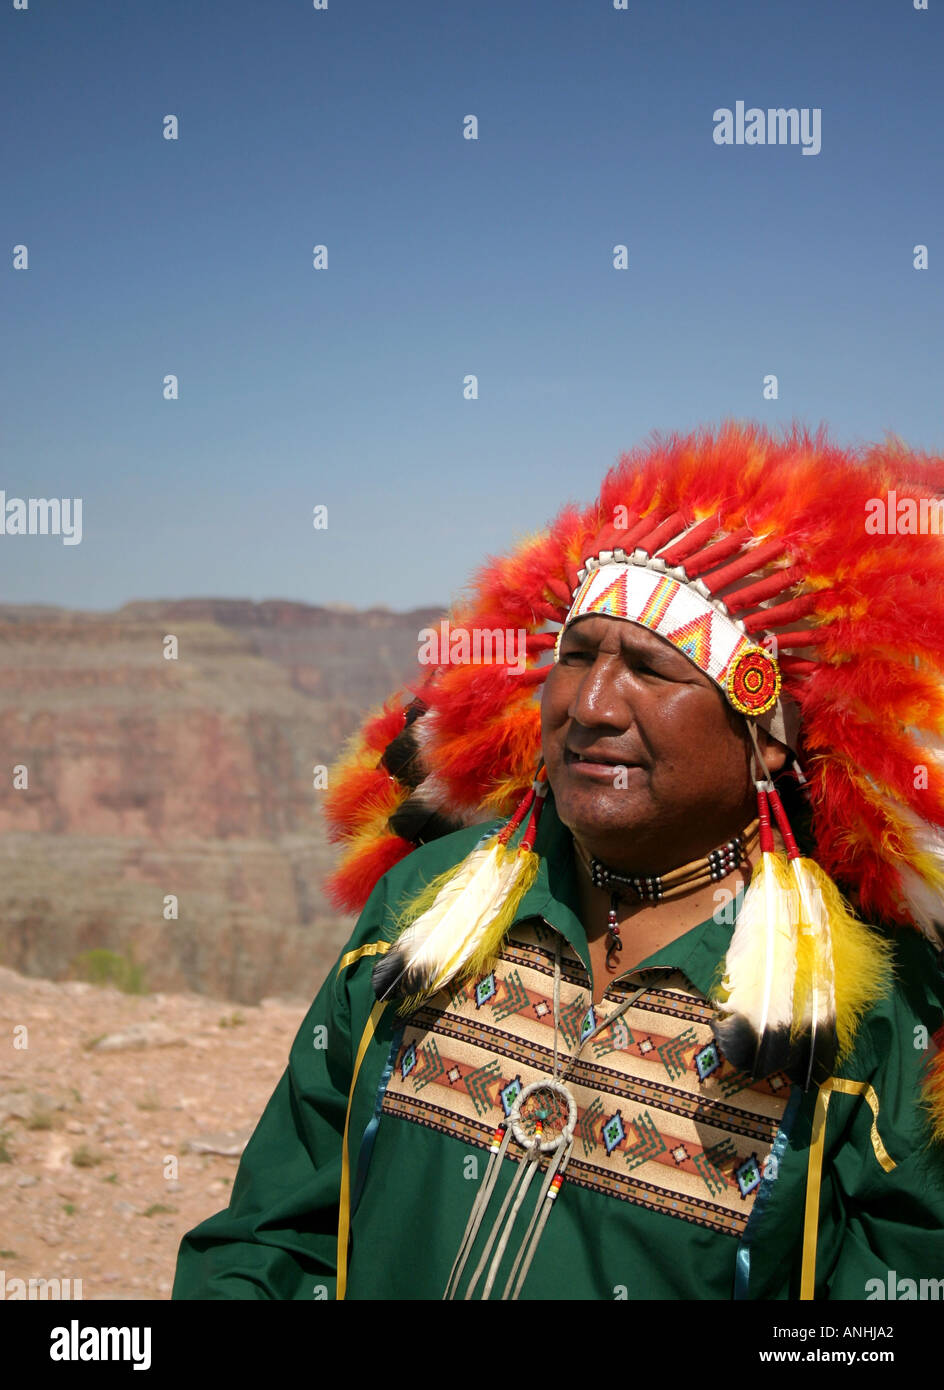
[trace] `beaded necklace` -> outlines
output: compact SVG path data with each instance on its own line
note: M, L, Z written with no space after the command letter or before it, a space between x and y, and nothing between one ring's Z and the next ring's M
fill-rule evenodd
M760 821L756 819L737 835L705 856L661 874L635 875L612 869L586 851L575 836L574 843L595 887L610 892L610 906L608 914L606 967L612 970L614 958L622 951L618 909L619 903L632 894L635 902L653 904L686 894L713 882L719 882L740 865L748 862L748 857L758 842Z

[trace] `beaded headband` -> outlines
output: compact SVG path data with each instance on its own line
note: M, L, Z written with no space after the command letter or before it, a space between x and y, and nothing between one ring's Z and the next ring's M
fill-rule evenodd
M781 694L781 678L776 658L746 634L744 623L729 616L723 601L712 597L703 580L690 580L682 567L667 567L664 561L638 548L630 554L616 548L587 559L578 574L580 582L554 647L554 661L559 659L561 641L567 628L578 618L591 615L612 617L640 624L671 643L719 686L732 706L741 713L752 717L785 745L793 748L800 721L795 704Z

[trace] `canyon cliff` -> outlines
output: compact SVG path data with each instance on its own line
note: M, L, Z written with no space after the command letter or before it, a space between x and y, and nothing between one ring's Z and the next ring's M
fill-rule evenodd
M223 599L132 602L109 614L32 606L0 606L0 965L53 980L88 977L93 966L148 992L190 990L249 1004L277 994L311 998L353 926L324 897L322 885L338 854L325 835L314 768L329 766L365 714L416 673L418 632L441 617L439 607L403 613ZM169 638L176 638L177 659L165 659ZM165 915L170 897L177 898L177 919Z

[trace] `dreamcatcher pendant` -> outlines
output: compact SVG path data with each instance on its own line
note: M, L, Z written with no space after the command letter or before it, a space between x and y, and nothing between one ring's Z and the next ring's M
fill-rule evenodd
M483 1181L475 1200L443 1297L445 1301L456 1299L460 1280L486 1215L501 1167L513 1138L524 1152L490 1231L477 1266L462 1297L471 1300L479 1281L488 1266L481 1299L488 1300L531 1182L542 1169L544 1155L550 1155L535 1205L502 1294L502 1300L517 1300L560 1186L571 1154L577 1117L577 1102L562 1081L547 1077L528 1085L519 1094L505 1123L496 1128Z

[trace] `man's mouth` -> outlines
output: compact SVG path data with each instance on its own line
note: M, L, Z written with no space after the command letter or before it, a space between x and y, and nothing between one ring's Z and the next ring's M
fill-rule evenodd
M592 752L579 753L569 748L565 748L565 762L573 764L585 764L593 766L603 766L615 768L623 767L628 768L639 766L631 761L602 753Z

